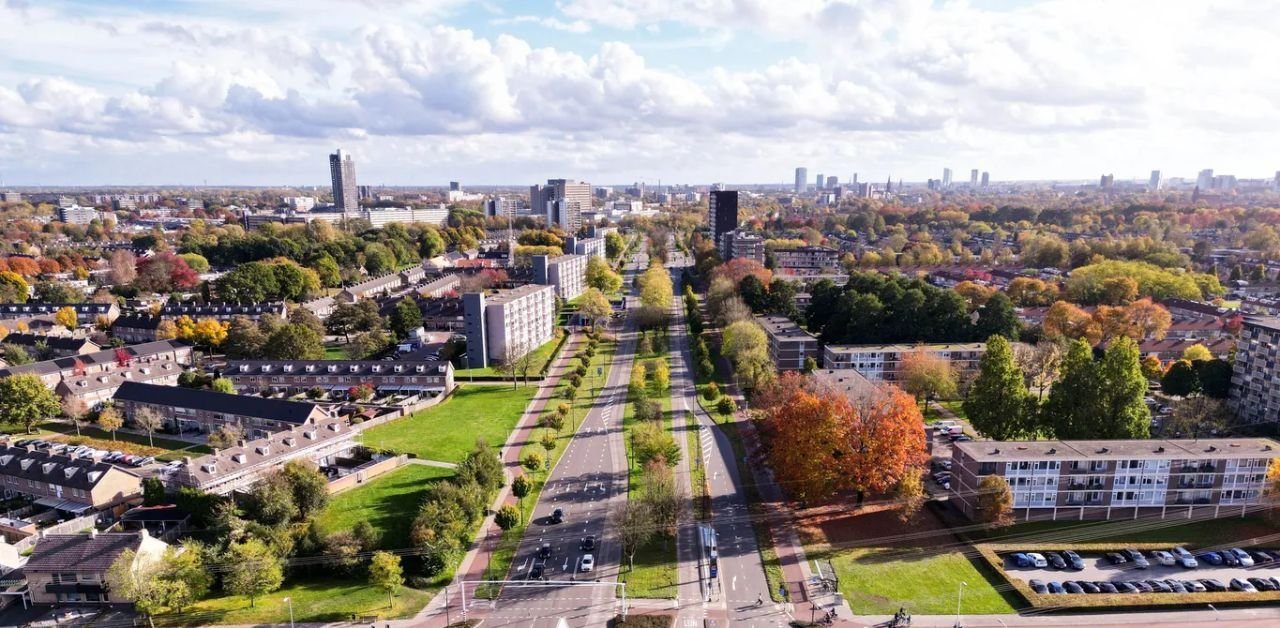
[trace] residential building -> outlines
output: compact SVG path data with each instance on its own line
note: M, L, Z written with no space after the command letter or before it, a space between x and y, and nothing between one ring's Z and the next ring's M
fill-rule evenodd
M738 228L738 191L714 191L709 194L709 224L711 228L714 242L720 243L722 235Z
M20 192L6 191L0 194L0 202L9 203L18 203L22 202L22 196Z
M530 187L530 206L532 213L545 215L548 225L559 225L572 234L582 226L581 213L591 210L591 184L570 179L548 179L546 186L536 185Z
M795 170L795 175L794 192L797 194L801 194L806 191L808 182L808 172L806 167L797 167Z
M340 213L359 210L359 198L356 179L356 168L355 163L350 154L346 154L341 148L329 156L334 205Z
M3 337L3 344L22 348L33 357L49 359L87 354L99 351L103 348L86 338L69 336L43 335L27 333L11 333Z
M827 176L825 179L825 190L834 190L839 184L839 180L837 176Z
M397 273L390 273L369 279L356 285L343 288L335 298L338 303L354 303L362 299L396 295L405 292L426 281L428 277L426 265L424 264L406 269ZM428 288L438 295L458 287L460 280L456 275L446 275L430 282L424 289Z
M1234 439L1076 441L976 441L955 443L952 447L951 502L970 517L977 517L977 492L984 476L1001 475L1009 484L1013 494L1013 515L1020 520L1134 519L1141 516L1186 517L1240 517L1261 503L1268 467L1280 453L1280 443L1266 438L1242 438Z
M805 246L803 247L776 249L772 251L775 268L780 269L783 273L798 274L811 274L830 271L839 267L839 251L833 248L821 246Z
M185 316L195 320L210 318L226 321L238 316L243 316L255 321L268 314L281 318L288 318L288 306L283 302L249 303L202 303L169 301L160 308L159 314L162 319L175 319Z
M970 187L976 187L979 182L979 169L971 169L970 178Z
M183 459L184 464L172 477L172 483L179 487L188 487L219 495L227 495L235 491L250 488L259 478L293 460L304 460L323 468L333 466L337 458L349 453L357 444L351 439L358 433L344 418L310 418L298 424L260 438L243 441L236 446L194 459Z
M327 409L317 404L223 393L210 390L157 385L125 381L118 389L114 397L115 403L126 419L132 419L141 408L151 408L163 418L164 428L182 433L208 433L224 425L238 426L248 438L259 438L303 423L330 417Z
M866 401L876 396L885 384L872 382L857 372L849 369L838 370L826 369L819 369L810 374L811 379L817 389L842 394L856 404Z
M718 245L721 257L726 261L737 258L752 259L764 265L765 259L764 238L758 235L744 232L738 230L733 230L722 235Z
M87 225L96 220L101 222L110 215L105 212L102 212L92 207L82 207L77 205L73 205L69 207L58 207L58 220L67 224L83 225Z
M37 504L77 515L93 510L104 511L119 506L140 494L141 477L123 468L85 457L72 457L38 449L33 446L19 447L7 445L0 446L0 486L6 496L25 495L34 498Z
M533 255L533 274L534 282L541 285L554 285L556 297L566 301L575 298L583 293L586 288L585 274L589 257L585 255L570 254L553 257L545 255Z
M1228 404L1242 423L1272 423L1280 421L1280 381L1277 377L1277 363L1280 359L1280 317L1244 317L1237 346Z
M133 382L175 387L184 369L182 365L172 360L160 360L153 362L139 362L117 367L111 370L92 372L87 370L64 377L54 385L53 391L62 398L75 397L92 409L114 398L116 392L120 386L126 382Z
M512 217L523 209L519 199L497 196L485 200L484 205L484 212L486 217Z
M148 564L161 560L169 545L153 537L144 529L137 532L117 533L99 533L93 528L87 533L46 535L38 541L22 572L26 580L31 601L36 604L117 604L132 601L118 593L112 593L107 582L107 571L126 550L135 552L135 564Z
M767 337L769 354L778 371L800 371L804 369L806 359L812 358L816 364L819 359L819 344L816 336L803 329L793 321L783 316L757 316L756 320L764 330Z
M1149 179L1147 187L1149 192L1155 192L1160 190L1163 186L1163 180L1160 170L1152 170Z
M989 176L989 172L985 171L981 173L981 179L980 186L984 188L989 186L990 181Z
M956 344L836 345L828 345L824 347L822 365L824 369L854 369L871 381L882 381L895 382L901 380L900 371L905 357L917 351L926 353L949 361L954 372L963 380L976 373L981 359L986 350L985 343L960 343Z
M282 202L293 211L304 212L312 210L316 205L316 201L315 197L284 197Z
M1214 169L1203 169L1198 174L1196 181L1196 187L1203 191L1208 191L1213 188L1214 178Z
M944 168L943 173L941 185L944 189L951 187L952 181L952 170L949 168Z
M457 274L443 275L417 288L417 293L421 296L430 299L439 299L451 294L456 294L461 282L461 277Z
M73 381L82 377L91 377L137 367L157 367L169 362L181 368L192 364L192 346L186 342L174 340L164 340L155 342L99 351L93 353L38 362L0 369L0 378L21 374L34 374L48 387L53 390L64 380Z
M351 388L368 385L382 392L396 392L434 397L452 390L454 386L453 367L448 361L407 361L295 360L291 361L269 360L254 361L231 360L220 375L231 380L239 393L260 393L264 392L298 394L317 388L328 391L345 391Z
M157 340L157 331L160 324L164 319L159 316L153 316L146 314L130 314L118 317L111 326L111 335L127 344L134 344L152 342Z
M1139 349L1142 356L1154 356L1163 361L1175 360L1180 358L1187 349L1195 345L1203 345L1214 357L1226 359L1237 343L1233 338L1222 336L1215 338L1167 338L1160 340L1149 339L1139 343Z
M502 290L495 293L468 293L463 295L465 333L467 340L467 359L469 368L487 367L491 362L502 363L536 349L553 338L556 319L555 288L549 285L528 284L509 290Z
M581 238L574 236L569 236L566 243L568 249L574 254L586 256L606 257L606 246L604 237L593 237Z
M104 304L98 303L77 303L73 304L57 303L41 303L31 302L19 304L14 303L0 304L0 320L15 320L26 319L38 316L54 316L59 311L70 306L76 313L78 322L83 325L92 325L98 322L100 316L109 324L114 321L121 313L119 306L115 303Z

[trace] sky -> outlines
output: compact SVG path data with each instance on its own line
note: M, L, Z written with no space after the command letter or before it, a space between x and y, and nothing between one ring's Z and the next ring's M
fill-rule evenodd
M1250 0L521 0L0 0L0 177L5 185L328 185L327 155L340 146L357 159L359 183L376 185L527 184L550 178L575 178L599 184L791 182L795 168L860 180L939 178L947 166L963 181L972 167L991 172L992 180L1141 178L1160 168L1166 177L1193 177L1201 167L1242 177L1271 177L1280 167L1280 10Z

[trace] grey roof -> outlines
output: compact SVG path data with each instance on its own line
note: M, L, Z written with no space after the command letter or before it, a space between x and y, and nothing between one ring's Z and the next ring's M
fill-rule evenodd
M87 345L95 348L99 346L86 338L78 337L32 334L28 333L11 333L3 337L3 343L25 347L34 347L41 342L51 349L62 351L79 351Z
M101 351L75 356L70 356L0 369L0 377L22 374L46 375L54 373L74 371L77 362L86 367L102 364L109 364L118 362L117 349L107 349ZM192 347L187 342L175 340L163 340L122 347L120 350L131 359L143 359L156 355Z
M198 303L168 302L160 310L161 316L221 316L226 317L238 315L259 316L266 314L280 314L285 311L285 304L278 302L254 303L212 303L202 304Z
M5 445L0 448L0 475L7 476L87 490L92 489L107 473L112 471L134 475L129 471L89 458L74 458L45 451Z
M976 441L955 443L953 447L958 448L974 459L981 460L1069 459L1106 460L1129 459L1216 459L1239 458L1280 458L1280 443L1266 438L1223 438L1219 439L1177 440L1114 440Z
M765 316L757 316L756 320L769 335L778 338L818 340L815 335L803 329L797 323L784 316L769 315Z
M21 304L10 303L0 304L0 315L11 316L25 316L43 314L52 314L66 307L71 307L80 315L86 315L109 314L113 308L118 308L115 303L80 303L70 304L38 303L30 302Z
M125 368L114 369L110 371L98 371L64 377L55 387L55 391L63 395L68 394L81 395L102 390L117 388L125 382L147 382L171 376L177 377L182 371L181 366L171 360L158 363L148 363L138 364Z
M327 418L296 426L274 434L188 461L177 474L176 481L185 485L201 487L213 482L247 472L258 470L296 458L318 447L353 437L356 433L344 418Z
M121 316L114 321L111 328L156 330L163 319L162 317L138 314L130 314Z
M108 570L114 561L127 549L137 550L141 542L141 536L136 533L102 533L94 535L86 534L49 535L39 540L24 569L27 573L38 572L81 571L99 572Z
M267 374L278 375L356 375L365 377L422 375L444 377L452 365L447 361L399 360L395 361L371 360L231 360L223 372L224 376Z
M316 404L223 393L207 390L133 382L124 382L114 396L114 400L157 405L188 408L205 411L237 415L300 424L306 421L318 407Z
M516 300L544 290L554 291L555 287L550 285L530 284L526 284L518 287L506 290L499 290L494 294L486 295L486 305L501 304Z

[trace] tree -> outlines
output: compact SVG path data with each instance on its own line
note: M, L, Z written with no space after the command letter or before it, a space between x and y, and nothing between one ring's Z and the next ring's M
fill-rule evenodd
M144 479L142 483L144 506L156 506L168 503L163 481L158 478L153 476Z
M978 310L978 317L974 328L975 338L988 338L995 335L999 335L1013 340L1017 339L1021 326L1012 302L1005 294L997 292L989 298Z
M1096 376L1092 347L1082 339L1070 344L1067 352L1061 363L1060 376L1052 388L1041 412L1042 426L1056 438L1067 440L1098 438L1095 434L1099 410Z
M1197 343L1186 348L1181 355L1181 359L1191 362L1214 359L1209 349L1202 344Z
M170 547L166 549L161 562L159 575L161 582L169 583L167 590L168 595L164 605L169 609L181 613L191 602L206 597L212 583L212 577L205 563L206 548L196 540L185 540L181 547Z
M144 259L136 265L137 275L133 285L139 290L145 292L169 292L192 289L199 284L199 280L195 272L191 270L186 261L170 252L165 251Z
M369 566L369 579L372 586L382 589L387 593L389 607L393 605L393 596L403 582L403 573L399 556L388 552L379 551L374 553Z
M676 482L673 465L658 457L644 465L640 483L640 501L645 504L655 526L668 535L673 535L676 527L683 498L679 486Z
M1147 380L1142 374L1139 359L1140 353L1136 342L1128 337L1121 337L1110 345L1098 365L1096 385L1099 391L1101 428L1093 438L1116 439L1148 438L1151 419L1150 410L1145 401L1147 390Z
M422 315L417 302L411 297L407 297L398 301L387 322L397 338L407 338L415 330L422 326Z
M1118 276L1105 278L1102 283L1100 303L1118 306L1129 304L1137 298L1138 292L1138 285L1136 281L1129 277Z
M1157 380L1162 378L1164 372L1164 368L1159 358L1154 355L1148 355L1142 359L1141 366L1143 374L1149 380Z
M1179 397L1184 397L1201 392L1201 385L1196 368L1189 360L1181 359L1172 362L1164 373L1160 380L1162 391L1166 394Z
M605 294L616 292L622 289L623 278L613 271L609 264L604 258L596 256L590 256L585 273L585 280L587 285Z
M512 495L516 497L521 507L521 513L523 508L523 499L530 494L533 488L533 484L526 475L522 474L515 477L512 482L511 489Z
M903 475L927 460L925 437L922 429L923 419L914 399L900 389L885 387L862 397L854 403L855 413L844 415L846 424L844 439L849 453L841 459L841 467L848 478L849 486L856 492L859 505L867 492L883 492L896 485Z
M631 437L633 454L636 460L644 466L655 460L663 460L666 464L674 465L679 462L680 454L680 447L670 432L665 429L660 422L652 421L646 421L637 424L632 429Z
M755 275L748 275L743 278L738 286L738 293L746 305L754 312L762 312L768 305L768 296L767 289L761 280Z
M157 340L165 340L176 339L178 335L177 327L173 320L169 319L164 319L157 324L156 333Z
M40 422L53 416L62 410L59 398L43 382L39 377L33 374L17 374L0 378L0 413L7 422L21 423L29 434L34 426Z
M1022 372L1015 363L1009 342L1003 336L994 336L988 339L986 351L979 363L979 371L963 404L964 411L974 429L985 436L998 440L1010 440L1035 434L1034 417L1034 407Z
M210 432L207 439L209 446L214 448L223 449L235 446L243 437L243 432L240 427L232 424L224 424Z
M611 232L605 235L605 242L606 254L609 259L616 259L625 251L625 242L620 234L615 232Z
M109 261L110 272L109 275L109 281L116 286L124 286L133 283L137 276L136 263L136 258L132 252L126 249L118 249L111 254Z
M853 412L844 397L820 398L806 390L795 390L787 400L773 407L765 414L764 425L768 438L768 455L778 480L793 498L804 501L824 501L846 486L846 479L839 466L840 459L844 454L841 444L843 429L840 412Z
M579 305L579 314L590 321L593 328L597 327L603 322L608 320L612 313L612 306L602 291L594 287L587 289L580 298ZM591 259L601 259L596 256Z
M244 501L244 507L247 517L252 520L269 526L279 526L298 518L299 510L295 500L292 487L282 471L276 471L264 475L255 485Z
M742 378L745 386L752 388L757 388L771 381L775 373L775 367L769 356L767 340L763 329L753 320L737 321L729 326L723 331L722 354L734 364L736 374Z
M651 512L647 504L642 500L626 502L623 506L615 526L618 531L623 552L627 554L629 563L629 570L634 570L634 557L638 550L649 542L656 533L656 526Z
M669 389L670 385L670 367L665 359L660 359L653 362L656 366L653 370L653 380L656 388L660 391L665 391Z
M1001 475L987 475L979 482L977 504L977 512L979 520L991 528L999 528L1009 526L1013 521L1012 515L1013 499L1012 491L1008 483Z
M304 307L296 307L290 311L288 318L289 323L296 325L301 325L309 328L314 331L317 335L323 337L326 331L325 323L314 313L310 310Z
M1205 396L1218 399L1226 399L1230 391L1233 368L1230 361L1215 358L1210 360L1203 360L1192 362L1196 368L1201 390Z
M284 324L267 338L262 352L267 359L280 360L318 360L324 357L323 339L311 329L305 326L289 324Z
M1038 307L1049 306L1057 299L1058 291L1056 286L1035 278L1017 277L1012 280L1007 289L1007 295L1014 304L1019 307Z
M147 433L150 446L154 447L153 433L162 427L163 421L161 415L156 411L149 407L140 407L133 414L132 420L135 427L142 430Z
M717 412L724 416L728 416L733 415L736 411L736 401L731 397L725 394L717 403L716 408Z
M78 326L78 315L75 308L69 306L59 309L55 314L55 322L70 330L75 330Z
M494 519L495 523L505 532L512 530L519 524L521 518L519 509L509 504L505 504L495 514Z
M904 390L926 403L933 398L953 398L957 392L956 380L949 361L937 354L918 349L904 355L900 366L902 385Z
M1085 310L1065 301L1056 301L1046 313L1043 325L1044 334L1047 339L1054 341L1084 339L1088 340L1091 344L1095 344L1101 339L1102 330L1096 321Z
M673 285L669 273L666 268L660 265L652 265L642 274L637 279L640 289L640 299L642 304L663 313L669 311L673 298Z
M555 431L547 430L543 432L543 433L539 441L542 447L549 453L556 448L558 441Z
M0 273L0 301L7 303L26 303L29 297L29 284L22 276L17 273L6 270Z
M325 322L329 333L341 334L349 340L352 333L380 330L383 324L376 300L365 299L352 303L342 303L337 305Z
M527 471L532 472L543 470L545 462L545 457L540 453L535 451L527 454L521 459L521 464Z
M904 524L911 521L923 506L927 498L922 478L923 472L919 469L906 471L900 479L895 490L895 497L898 503L898 519Z
M160 581L157 561L145 559L137 554L131 547L120 553L108 568L105 578L113 596L118 599L132 599L136 610L150 620L151 616L163 610L165 606L165 584Z
M34 360L23 347L12 344L3 344L4 361L11 366L18 366L32 363Z
M293 460L286 463L281 471L287 481L292 493L293 501L301 519L306 520L325 509L329 500L328 481L324 474L314 465L303 460Z
M1000 292L994 288L984 286L974 282L966 280L958 283L952 289L966 301L970 312L978 311L992 296Z
M346 354L350 359L357 360L369 359L387 348L393 341L381 330L375 330L359 334L350 340L345 349Z
M277 590L283 582L283 569L279 558L272 549L260 540L251 538L243 542L231 544L226 553L224 560L226 571L223 575L223 588L229 594L246 596L250 599L251 607L255 606L257 597Z
M211 390L226 394L235 394L235 390L234 383L230 379L223 377L218 377L213 379L210 385Z
M186 262L189 268L197 273L207 273L210 269L210 264L205 256L195 253L183 253L178 256Z
M1200 395L1193 395L1174 401L1172 414L1167 418L1163 426L1164 433L1175 438L1188 438L1197 439L1203 436L1214 436L1227 428L1230 422L1230 414L1223 401Z
M76 431L76 435L80 436L81 427L88 412L85 402L75 395L69 395L61 400L61 406L62 415L70 421L71 421Z

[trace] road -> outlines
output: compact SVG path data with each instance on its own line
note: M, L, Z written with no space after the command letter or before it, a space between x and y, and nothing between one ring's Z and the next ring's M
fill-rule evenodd
M681 358L673 364L671 381L674 411L693 411L697 421L703 457L689 462L705 466L711 499L711 523L716 533L719 557L719 578L708 579L705 568L699 571L698 558L700 551L697 525L683 526L679 534L680 583L679 594L681 626L700 626L703 619L710 626L785 626L789 620L783 607L771 602L762 562L749 518L745 487L739 473L730 441L698 407L695 397L697 392L692 372L691 345L684 314L682 297L678 296L673 306L671 330L671 352ZM676 295L682 295L681 271L692 262L673 248L668 266L672 269ZM685 422L677 420L677 439L685 439ZM763 605L756 606L758 598L763 598Z
M624 316L616 329L619 343L603 390L548 479L513 562L509 579L527 581L506 586L492 607L483 602L472 606L473 611L485 618L484 626L554 627L563 618L570 626L602 626L621 609L615 585L621 562L621 545L608 523L612 514L619 511L627 499L627 462L622 432L622 421L637 338L630 316ZM588 534L597 538L596 567L590 574L579 571L583 553L579 543ZM631 286L637 270L647 265L646 255L636 254L624 269L624 285ZM541 564L546 582L527 579L534 564ZM538 550L544 543L551 544L551 557L544 561L537 558ZM564 522L553 525L549 518L557 507L565 513ZM574 584L554 584L572 579Z

